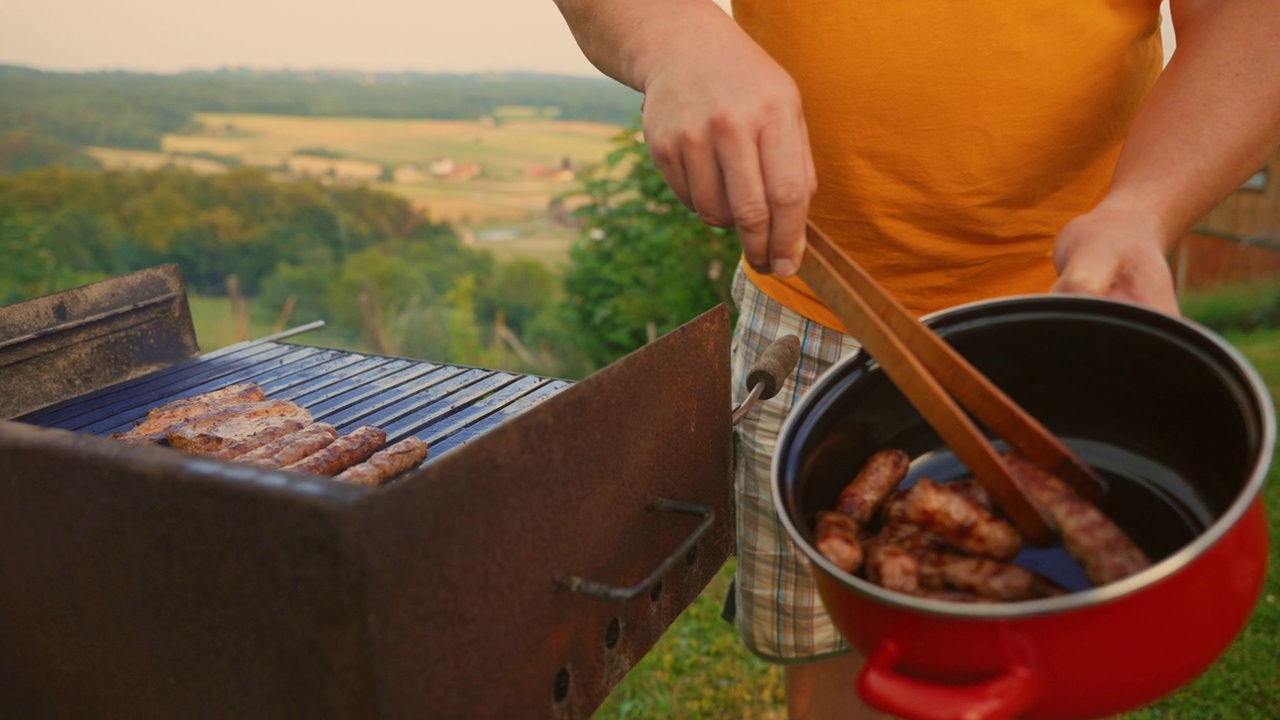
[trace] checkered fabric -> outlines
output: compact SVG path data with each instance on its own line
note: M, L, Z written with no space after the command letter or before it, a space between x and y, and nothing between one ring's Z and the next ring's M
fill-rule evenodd
M851 337L804 318L762 293L745 275L740 264L733 280L733 298L740 312L732 343L732 375L736 403L746 395L745 382L746 370L774 338L793 333L801 339L801 355L796 369L773 399L759 403L737 424L735 465L737 564L734 599L737 628L746 646L761 658L778 663L808 662L845 653L848 648L829 619L821 603L810 570L802 553L795 547L778 520L771 494L771 462L784 419L814 381L838 359L854 352L859 347Z

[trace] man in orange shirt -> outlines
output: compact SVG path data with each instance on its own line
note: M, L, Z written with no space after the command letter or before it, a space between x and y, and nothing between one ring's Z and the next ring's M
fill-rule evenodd
M1280 139L1280 0L1170 0L1178 47L1162 73L1159 0L914 0L910 2L734 0L732 18L709 0L556 0L585 54L601 71L644 93L643 128L652 157L681 201L711 225L737 227L745 257L733 289L741 313L734 344L736 374L776 335L794 331L803 338L803 354L796 373L778 396L792 404L831 363L858 346L795 274L804 254L804 222L809 217L908 307L919 314L993 296L1053 291L1104 295L1178 313L1166 255L1180 234L1262 164ZM787 405L754 409L739 426L737 626L747 647L768 660L784 663L790 715L815 718L871 716L854 702L853 681L862 660L849 652L823 612L804 564L777 524L769 488L769 461Z

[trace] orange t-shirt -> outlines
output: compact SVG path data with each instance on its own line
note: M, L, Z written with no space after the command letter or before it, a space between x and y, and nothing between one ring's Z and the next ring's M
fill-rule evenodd
M1052 242L1064 223L1095 205L1107 188L1126 130L1163 64L1158 0L827 0L733 0L734 19L795 78L801 93L819 182L809 215L824 231L914 313L922 314L987 297L1048 291L1053 281ZM764 293L813 320L838 329L843 327L801 281L747 271Z

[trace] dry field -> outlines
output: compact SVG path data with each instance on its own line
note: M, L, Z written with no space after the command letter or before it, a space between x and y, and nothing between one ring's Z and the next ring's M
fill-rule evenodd
M267 168L283 177L317 177L330 181L369 185L407 197L436 221L448 221L465 234L472 234L501 257L528 257L553 262L562 259L573 231L550 222L548 208L554 198L576 186L572 179L553 173L566 163L579 173L603 160L619 127L605 124L554 120L512 112L486 122L299 117L244 114L199 114L195 119L203 125L203 132L166 136L162 152L152 153L101 148L91 151L106 167L154 168L169 164L215 173L226 168L211 157L233 158L242 164ZM434 170L456 169L453 177L432 173L432 163L443 160ZM485 241L494 234L503 236L502 241Z

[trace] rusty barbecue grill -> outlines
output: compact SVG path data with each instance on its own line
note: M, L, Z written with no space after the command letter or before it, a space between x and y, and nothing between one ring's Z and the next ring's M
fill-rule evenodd
M732 550L731 427L727 310L720 307L579 382L305 346L277 336L200 355L178 271L168 265L0 309L0 645L0 717L308 717L581 717L589 715L714 576ZM107 439L166 401L246 381L258 381L269 397L291 399L344 432L366 423L385 428L390 443L413 434L431 444L424 464L383 487L369 488Z

